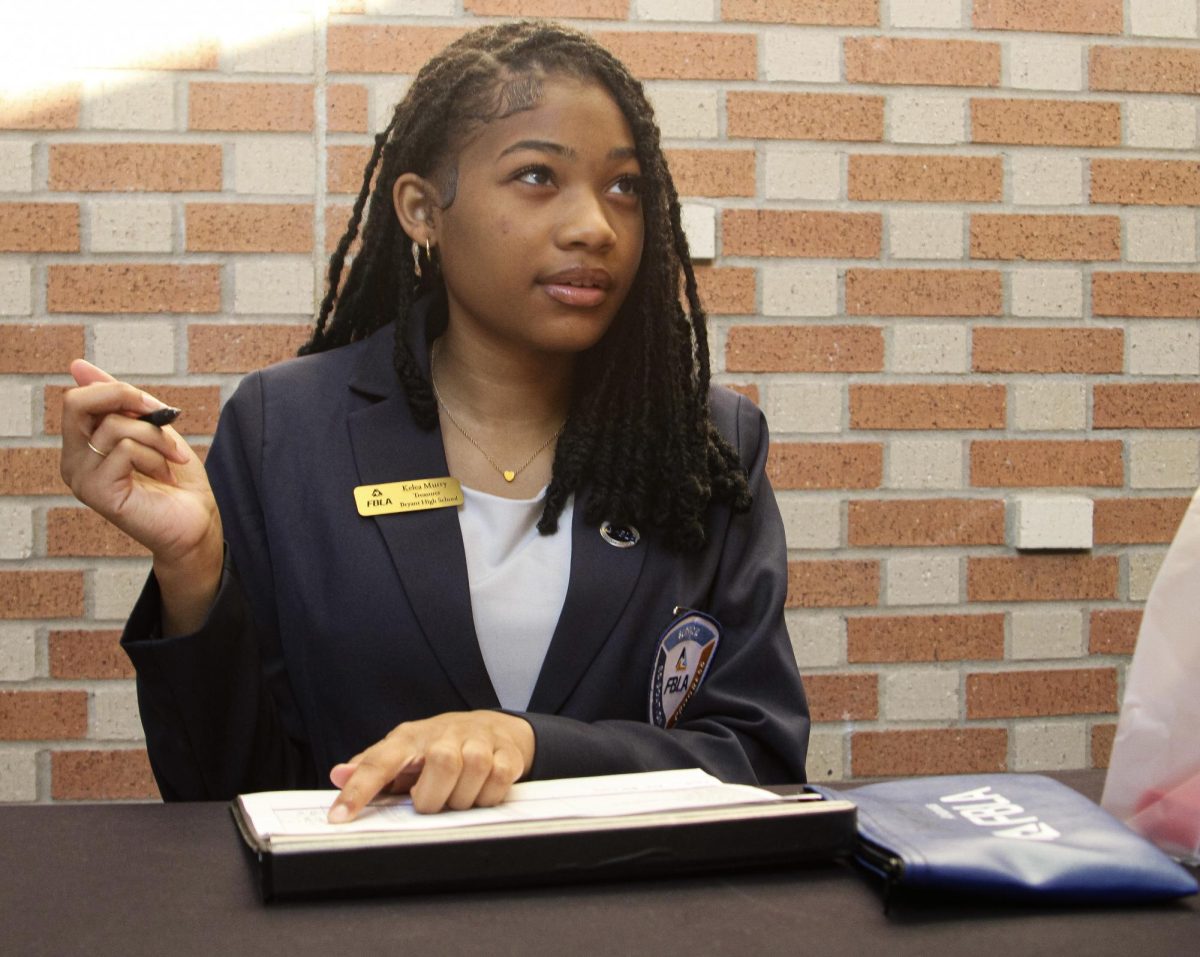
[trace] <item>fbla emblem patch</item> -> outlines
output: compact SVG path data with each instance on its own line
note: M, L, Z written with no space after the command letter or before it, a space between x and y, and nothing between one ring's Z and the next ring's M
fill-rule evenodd
M719 642L720 628L716 620L700 612L686 610L670 624L660 638L655 659L650 694L650 722L661 728L672 728L704 679Z

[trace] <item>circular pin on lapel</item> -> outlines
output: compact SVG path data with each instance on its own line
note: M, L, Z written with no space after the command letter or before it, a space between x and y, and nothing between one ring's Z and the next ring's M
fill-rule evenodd
M601 525L599 530L602 538L609 544L618 548L630 548L637 544L640 539L640 532L633 526L614 525L606 520Z

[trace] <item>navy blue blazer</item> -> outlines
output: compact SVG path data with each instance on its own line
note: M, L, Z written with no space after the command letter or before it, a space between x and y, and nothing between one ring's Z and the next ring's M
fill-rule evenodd
M464 549L454 508L360 517L352 493L356 486L448 475L441 434L416 426L392 364L394 326L355 344L287 362L247 376L224 408L207 464L226 535L226 562L217 598L202 629L193 634L162 638L157 587L152 574L121 639L136 668L139 703L153 771L165 799L223 799L252 790L328 786L328 769L384 737L396 724L448 711L499 708L474 633ZM699 766L730 782L803 782L809 723L807 706L783 619L787 579L785 533L765 472L768 433L761 413L740 395L715 387L710 395L713 419L748 469L755 505L745 514L714 504L707 519L707 547L692 555L670 551L650 528L634 548L614 548L574 510L571 562L568 594L526 714L536 734L536 757L528 777L545 778ZM706 612L720 623L721 639L703 683L671 730L650 723L651 677L659 640L677 605ZM413 321L415 354L427 363L425 321Z

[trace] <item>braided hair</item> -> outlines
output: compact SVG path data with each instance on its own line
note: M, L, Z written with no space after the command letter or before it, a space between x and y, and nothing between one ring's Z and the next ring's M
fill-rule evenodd
M445 207L452 204L457 183L452 151L472 128L537 104L542 77L560 74L601 84L613 98L630 126L642 175L643 254L629 293L603 338L577 359L569 419L558 441L539 531L552 534L570 494L581 492L585 522L611 521L659 528L670 548L692 552L705 544L704 517L712 500L744 512L752 503L746 475L735 451L713 426L708 409L709 357L705 318L680 219L678 198L660 146L658 129L642 86L619 60L583 33L539 20L481 27L458 38L422 68L383 132L378 134L347 228L329 262L327 289L313 331L301 354L319 352L362 339L395 320L394 363L416 423L431 430L438 424L437 406L430 384L408 346L407 323L411 306L419 296L438 290L442 281L432 263L418 271L392 205L393 183L407 171L434 181ZM342 283L342 271L361 227L361 245Z

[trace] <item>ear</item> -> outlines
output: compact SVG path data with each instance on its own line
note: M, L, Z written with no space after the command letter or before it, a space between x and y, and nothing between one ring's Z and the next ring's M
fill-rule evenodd
M393 188L393 203L400 224L407 235L419 244L436 243L436 228L437 192L432 183L414 173L408 172L398 177Z

